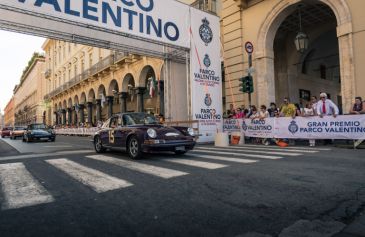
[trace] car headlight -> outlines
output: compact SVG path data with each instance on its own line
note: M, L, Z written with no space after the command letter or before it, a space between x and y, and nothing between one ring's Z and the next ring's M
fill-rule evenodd
M147 130L147 133L150 138L156 138L157 137L157 133L155 129L150 128L150 129Z
M188 128L188 130L187 130L190 136L194 136L195 134L194 129L192 128Z

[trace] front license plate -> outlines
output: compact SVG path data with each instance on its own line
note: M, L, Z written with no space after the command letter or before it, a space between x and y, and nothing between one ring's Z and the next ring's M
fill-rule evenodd
M175 150L178 151L185 151L185 146L178 146L180 147L176 147Z

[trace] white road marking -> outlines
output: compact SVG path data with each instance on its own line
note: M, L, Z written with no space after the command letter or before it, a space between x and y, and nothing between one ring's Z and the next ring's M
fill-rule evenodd
M203 155L197 154L193 154L189 153L188 156L190 156L198 158L209 159L225 161L233 162L237 163L241 163L246 164L259 162L257 160L243 159L237 158L233 158L218 156Z
M80 154L93 153L93 150L78 150L76 151L65 151L50 153L31 154L27 155L10 156L4 157L0 157L0 161L4 161L15 160L24 159L41 158L58 156L62 155L73 154Z
M0 164L0 181L4 195L4 202L2 205L2 209L5 210L37 205L45 203L49 203L54 201L53 197L47 191L29 172L26 168L23 163L11 163L7 164Z
M282 148L271 148L267 146L257 147L248 147L234 146L230 146L228 147L196 147L199 148L208 148L211 150L221 150L240 151L250 151L254 150L267 151L278 151L289 152L306 153L317 153L320 151L312 150L299 150L295 149L289 150Z
M212 169L210 170L217 169L227 167L227 165L219 164L218 163L206 162L199 161L188 159L173 158L171 159L163 159L163 161L180 164L196 167L207 169Z
M95 192L100 193L109 191L117 189L125 188L134 185L126 181L109 175L94 169L89 168L67 159L54 159L50 160L46 160L46 162L69 175L70 176L83 184L92 188Z
M137 162L124 160L102 155L95 155L91 156L85 156L88 158L108 163L119 166L136 171L156 176L167 179L188 174L188 173L170 169L155 166L141 163Z
M231 152L227 152L213 151L206 150L194 149L193 152L197 152L206 153L222 155L227 155L243 157L248 157L264 159L273 159L273 160L277 159L281 159L284 157L278 156L272 156L264 155L248 154L244 153L240 154Z
M250 153L257 153L262 154L275 155L292 156L299 156L303 154L298 153L280 152L261 151L255 150L249 150L239 151L237 150L237 152L242 152L243 154ZM203 148L201 147L197 149L193 149L196 151L207 151L216 152L211 150L214 150L211 148ZM236 150L233 148L232 148L228 151L233 152L235 152ZM218 152L223 150L219 149L218 148ZM237 154L241 155L241 153L236 153ZM232 154L236 154L234 153L232 153Z
M234 147L245 147L249 148L254 147L268 147L272 149L284 149L291 150L293 149L304 150L323 151L328 151L332 150L331 148L313 147L306 147L290 146L283 148L282 147L270 146L259 145L251 144L248 144L244 145L238 145Z
M50 146L44 146L42 147L49 148L72 148L73 146L68 145L70 146L66 145L54 145Z

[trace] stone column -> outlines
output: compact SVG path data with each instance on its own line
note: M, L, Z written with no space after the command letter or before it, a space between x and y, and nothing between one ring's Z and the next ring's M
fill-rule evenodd
M127 112L127 103L128 93L126 92L122 92L118 95L120 95L120 112L123 113Z
M67 108L68 121L68 125L72 125L72 108Z
M159 88L160 94L159 92L160 102L160 114L164 115L165 114L164 103L164 97L165 99L164 92L164 81L160 80L159 82L160 84L159 83Z
M87 122L88 122L90 126L92 126L92 122L93 104L92 102L87 102L87 106L88 116Z
M84 104L80 104L79 107L80 119L80 123L84 123L85 122L84 113L85 105Z
M112 117L113 113L113 108L114 96L108 96L106 97L108 104L108 118Z
M64 109L61 110L62 116L62 125L66 125L66 110Z
M76 111L76 107L74 105L73 110L73 124L77 126L78 124L78 115Z
M96 119L97 121L101 121L101 115L102 111L101 104L101 99L96 99Z
M142 87L139 87L136 89L137 93L137 112L144 112L144 103L143 96L145 92L146 88Z
M58 113L56 112L54 112L55 118L55 124L53 125L58 125L59 120L58 115Z

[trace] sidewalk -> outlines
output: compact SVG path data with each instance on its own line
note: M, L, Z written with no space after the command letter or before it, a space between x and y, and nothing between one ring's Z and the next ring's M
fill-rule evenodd
M0 139L0 158L2 157L14 155L20 154L19 153L16 149L11 146L6 142L4 140Z

